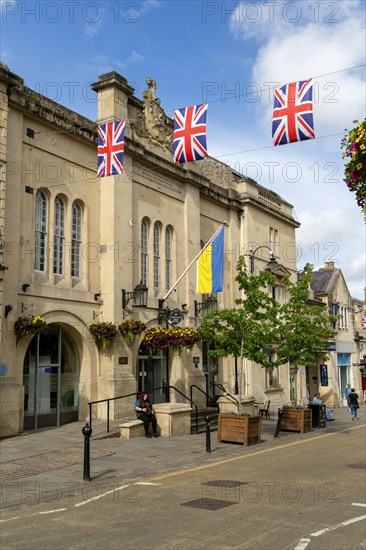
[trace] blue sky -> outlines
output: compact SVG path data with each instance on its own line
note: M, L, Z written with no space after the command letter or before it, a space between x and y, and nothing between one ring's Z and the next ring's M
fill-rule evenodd
M284 0L243 2L195 1L44 0L40 1L0 0L1 20L1 60L14 72L23 78L27 86L95 121L97 117L96 97L89 87L103 73L115 70L127 78L140 99L148 76L155 80L162 107L172 116L174 109L205 101L209 103L207 122L208 152L277 193L293 205L301 226L297 233L297 249L288 252L297 256L299 270L309 261L316 269L333 260L343 271L352 296L362 298L366 279L366 240L365 225L359 208L344 183L340 141L344 129L352 127L352 120L365 118L365 4L364 0L306 1L288 2ZM314 108L315 140L272 148L271 123L273 103L273 85L314 77Z

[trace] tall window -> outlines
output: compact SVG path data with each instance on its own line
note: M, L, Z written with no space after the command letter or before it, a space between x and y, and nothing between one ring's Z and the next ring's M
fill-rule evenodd
M165 278L166 290L170 290L172 283L172 229L167 226L165 236Z
M266 376L267 380L266 381L266 385L267 389L278 388L279 386L278 372L278 368L277 367L274 367L270 368L266 368Z
M271 290L271 294L273 299L277 302L281 301L280 300L280 289L279 285L272 285Z
M340 319L339 320L339 328L343 329L347 329L348 328L348 324L347 307L345 306L340 306L339 314L341 315Z
M35 227L35 254L34 269L38 271L46 271L46 259L47 237L48 211L48 205L46 195L41 191L37 191L36 198Z
M271 227L269 227L269 246L272 250L275 255L276 255L276 251L278 243L278 230Z
M148 223L146 219L143 219L141 223L141 282L147 286L148 280Z
M153 241L154 259L153 263L154 271L154 287L157 291L160 287L160 234L161 236L159 224L155 223L154 226L154 237Z
M81 260L82 238L82 210L81 206L78 202L74 202L72 206L72 228L71 251L71 276L81 278Z
M62 275L64 272L64 265L65 243L65 206L64 202L60 197L56 197L55 203L54 226L54 255L53 270L54 274Z

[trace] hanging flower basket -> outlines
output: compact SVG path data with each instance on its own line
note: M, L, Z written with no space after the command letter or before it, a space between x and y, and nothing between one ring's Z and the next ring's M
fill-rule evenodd
M344 171L345 177L344 181L351 192L354 192L357 203L361 208L366 221L366 120L360 123L356 120L354 120L355 127L347 133L341 141L341 148L345 150L342 154L342 158L349 158Z
M121 322L118 326L118 330L128 345L132 345L133 342L136 336L141 334L146 328L146 324L139 320L135 320L131 319L126 321Z
M47 325L45 321L42 317L38 316L26 315L21 315L14 324L14 330L18 337L22 337L28 335L43 334L46 330Z
M144 350L150 354L171 347L174 351L179 351L185 348L191 349L195 343L202 339L201 333L199 329L185 328L181 328L177 327L169 329L158 327L154 327L146 330L142 336L141 345Z
M116 324L109 322L96 322L89 324L89 331L93 338L96 344L104 349L110 344L116 335L118 330Z

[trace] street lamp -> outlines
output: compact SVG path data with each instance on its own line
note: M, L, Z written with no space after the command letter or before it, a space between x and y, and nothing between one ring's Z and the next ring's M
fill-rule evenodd
M256 258L259 259L258 256L254 256L259 249L264 248L268 249L270 254L269 253L270 259L268 263L267 262L267 267L273 267L278 265L273 252L271 248L269 246L265 245L260 245L262 246L258 246L253 252L251 245L250 248L250 252L244 256L250 256L250 272L252 276L254 273L254 261Z
M209 313L217 308L217 299L214 295L209 295L206 300L205 302L200 303L196 301L194 301L194 307L195 317L197 318L198 314L203 310L207 310L207 313Z
M130 300L133 299L134 301L133 307L147 307L148 288L141 282L135 286L134 291L130 292L122 288L122 309L125 310Z

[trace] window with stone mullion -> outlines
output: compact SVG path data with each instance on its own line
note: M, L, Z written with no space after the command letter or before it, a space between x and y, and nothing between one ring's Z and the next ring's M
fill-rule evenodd
M171 257L172 239L172 232L171 228L167 227L166 229L165 244L165 281L166 291L170 290L172 283L172 261Z
M71 254L71 277L81 278L81 257L82 235L82 210L81 205L74 201L72 208L72 231Z
M48 215L48 206L47 199L44 193L38 190L36 197L35 227L35 244L34 267L35 270L44 272L46 269L46 259L47 241L48 235L47 231Z
M160 227L156 222L154 225L154 241L153 239L154 261L153 263L154 267L154 289L160 289Z
M141 239L140 243L141 249L140 255L141 267L141 283L148 286L148 223L146 219L143 219L141 223Z
M65 206L63 201L61 198L57 197L55 201L55 210L54 233L54 266L53 268L54 274L62 275L64 272L64 265L65 243Z

